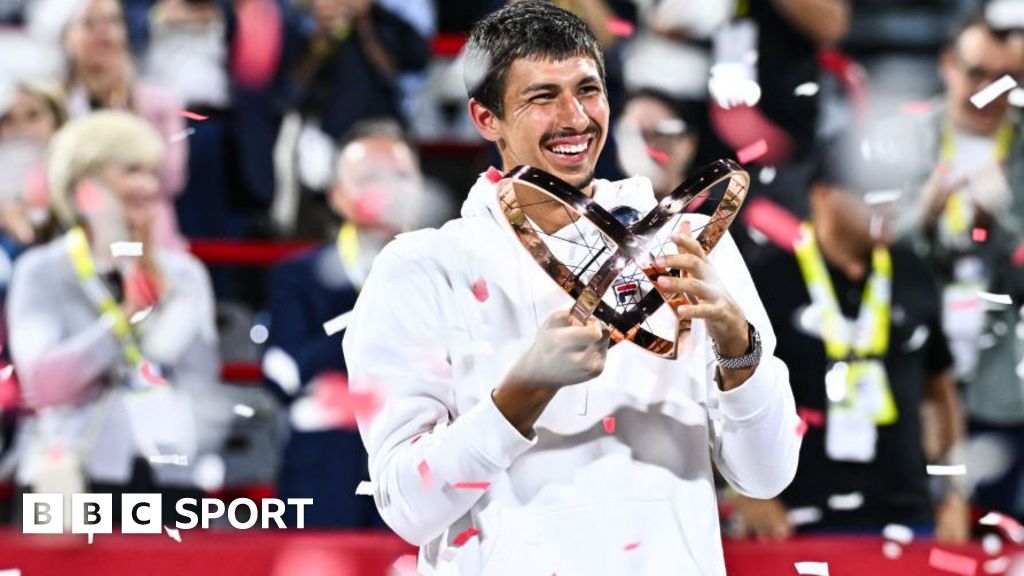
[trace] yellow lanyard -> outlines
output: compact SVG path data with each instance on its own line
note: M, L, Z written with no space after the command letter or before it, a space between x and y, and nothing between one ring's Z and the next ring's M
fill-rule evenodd
M948 230L953 234L960 235L965 233L970 225L969 218L968 200L958 191L953 191L948 200L943 213L943 219ZM1001 126L996 135L995 150L996 160L1002 163L1010 152L1014 135L1014 129L1012 124L1006 123ZM952 128L946 123L942 128L940 140L940 160L948 165L953 161L955 154L955 145Z
M833 285L824 260L817 246L813 227L805 221L801 226L802 235L795 243L794 247L799 266L813 303L818 305L822 312L822 331L828 360L838 361L856 358L882 357L888 352L891 309L892 262L890 252L880 244L872 251L872 271L865 287L855 331L847 330Z
M340 229L336 241L337 249L344 268L349 277L357 288L361 287L363 278L359 268L359 254L360 250L357 230L355 226L347 222Z
M75 226L66 235L66 244L75 272L79 279L84 290L99 312L113 320L113 333L121 341L124 358L133 367L141 363L142 355L133 335L130 324L123 311L98 275L92 258L86 233L81 226Z

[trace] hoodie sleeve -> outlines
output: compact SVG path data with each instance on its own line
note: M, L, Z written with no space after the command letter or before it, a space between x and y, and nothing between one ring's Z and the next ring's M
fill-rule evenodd
M375 503L384 520L395 532L416 546L438 538L477 502L483 491L453 489L451 485L459 481L492 482L535 442L525 439L502 415L488 396L460 415L454 405L454 382L448 356L446 333L455 315L453 289L445 269L432 255L446 252L429 241L436 230L406 235L390 245L377 258L356 305L343 344L352 394L372 393L376 398L376 414L357 414L360 432L369 454L369 471L375 486Z
M776 339L768 317L744 262L732 238L727 233L711 256L713 266L762 338L762 358L753 375L739 387L723 393L717 385L715 361L710 364L708 374L712 411L711 440L714 460L720 472L737 491L747 496L764 499L776 497L794 478L797 468L801 439L797 429L799 423L786 365L774 355ZM709 358L715 358L709 349Z

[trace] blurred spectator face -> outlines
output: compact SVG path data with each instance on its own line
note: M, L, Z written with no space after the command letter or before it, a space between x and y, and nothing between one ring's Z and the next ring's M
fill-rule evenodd
M609 121L609 109L607 97L597 64L589 57L575 56L561 61L516 59L508 68L503 99L503 117L499 118L489 111L482 111L474 100L473 115L482 136L497 143L506 169L521 165L529 165L546 171L579 188L587 187L593 178L596 163L605 142Z
M337 185L331 190L331 205L347 221L361 228L373 228L398 233L417 221L417 210L421 207L422 181L416 158L405 142L382 136L374 136L357 140L344 148L339 156Z
M868 247L880 242L886 245L891 245L893 237L894 208L889 205L869 206L859 194L834 185L819 182L812 186L812 205L817 206L814 212L815 224L827 226L832 230L834 236L843 238L857 246Z
M121 59L125 55L127 34L120 3L116 0L88 0L83 8L68 25L65 41L65 45L74 66L87 66L108 65Z
M371 5L371 0L311 0L311 10L314 17L321 29L330 30L346 25L354 19L367 13Z
M52 109L42 96L23 90L17 90L14 99L7 111L0 119L0 140L21 139L30 140L38 142L46 142L56 132L58 120L55 116Z
M950 119L957 128L978 134L993 134L1003 121L1009 107L1008 98L1005 94L979 110L969 101L972 95L1007 74L1018 79L1021 72L1021 62L1011 43L1001 41L978 24L964 31L953 47L942 54L940 61L940 73L946 88Z
M159 192L158 168L157 164L133 163L128 164L113 162L102 167L95 176L98 182L110 190L120 203L125 222L130 229L145 229L153 219Z
M620 167L629 176L639 175L649 178L659 199L680 183L696 149L696 136L687 132L686 123L665 103L656 97L638 96L629 100L616 126L617 150Z

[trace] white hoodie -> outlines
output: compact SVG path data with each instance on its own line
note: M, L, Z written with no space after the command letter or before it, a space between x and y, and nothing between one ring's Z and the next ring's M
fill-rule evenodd
M570 308L573 300L542 271L516 238L498 207L495 185L482 175L463 206L461 217L440 228L401 235L378 256L357 304L343 344L352 390L381 393L381 409L373 419L359 419L378 509L389 526L420 550L419 569L426 574L545 576L653 574L718 575L725 573L711 461L736 490L751 497L772 498L782 491L795 475L800 444L794 402L785 365L773 355L776 337L732 237L725 235L709 257L716 271L762 336L764 355L755 373L737 389L721 393L714 379L715 362L702 320L693 322L690 346L674 361L660 359L628 342L610 349L603 373L591 382L561 389L536 423L534 440L523 438L495 407L490 395L533 339L542 320L554 310ZM649 181L637 178L617 182L595 181L595 200L608 209L628 203L644 214L656 205ZM457 547L452 541L471 527L481 532ZM452 487L459 482L490 482L488 489ZM605 432L603 418L615 417L615 432ZM584 394L588 394L586 415L581 415Z

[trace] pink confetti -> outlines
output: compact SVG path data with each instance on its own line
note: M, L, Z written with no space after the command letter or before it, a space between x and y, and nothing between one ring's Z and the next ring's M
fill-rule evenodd
M452 486L457 489L472 489L487 490L491 486L491 482L468 482L464 481L462 482L457 482Z
M410 441L410 445L414 445L426 435L426 433L422 433L424 434L420 434L413 438L411 442Z
M800 407L797 412L801 419L807 423L810 427L823 427L825 422L825 415L822 411L810 408Z
M932 548L929 557L929 566L941 570L965 576L973 576L976 572L978 561L973 558L948 552L937 548Z
M478 529L471 527L460 533L454 538L452 543L456 547L460 547L466 543L469 539L482 533Z
M208 116L192 112L185 110L179 110L178 113L181 116L188 119L198 121L203 121L208 119Z
M975 227L972 231L972 238L974 242L982 243L987 240L987 229L980 227Z
M795 430L798 437L803 437L806 433L808 429L808 425L806 419L801 418L797 425Z
M148 361L143 361L140 367L140 373L144 381L152 385L160 386L162 385L166 385L166 381L154 373Z
M608 21L607 26L608 32L617 37L624 38L629 38L634 34L635 30L634 24L626 20L618 18L612 18Z
M426 460L422 460L417 466L417 470L420 476L425 489L428 490L432 487L432 475L431 470Z
M994 526L1001 530L1005 536L1017 544L1024 543L1024 527L1013 518L997 512L990 512L983 517L978 522L984 525Z
M759 197L747 202L744 208L743 220L746 225L762 234L781 249L792 252L795 243L800 237L800 220L790 211L778 204L764 197Z
M645 148L647 154L654 160L659 163L664 164L669 161L669 155L663 151L650 147Z
M928 101L917 101L913 102L908 102L901 105L901 112L905 114L926 114L930 112L932 107L931 103Z
M478 302L485 302L489 297L489 293L487 284L485 280L482 278L476 281L472 286L472 291L474 296Z
M492 183L497 184L503 177L503 173L496 168L490 165L485 173L485 177Z
M625 551L630 551L634 550L639 547L640 543L641 542L637 541L626 545L624 548Z
M740 164L745 164L753 161L765 155L769 149L766 141L764 138L744 147L737 151L737 158Z
M1024 265L1024 242L1016 248L1011 257L1011 262L1015 268Z
M607 434L614 434L616 427L616 418L612 416L608 416L603 418L602 422L604 429Z
M372 387L366 391L353 391L345 374L340 372L330 372L321 375L318 379L318 384L313 390L313 400L325 413L331 426L340 429L357 430L357 420L371 420L380 409L382 402L376 391Z

